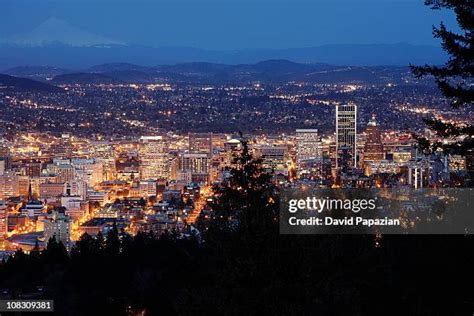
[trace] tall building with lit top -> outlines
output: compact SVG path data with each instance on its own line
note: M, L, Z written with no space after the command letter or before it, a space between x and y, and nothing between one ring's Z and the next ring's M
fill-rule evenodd
M381 138L381 133L380 128L377 122L374 114L373 114L367 125L366 134L366 141L364 149L364 161L379 161L384 159L384 153L383 146Z
M336 169L344 173L357 168L357 115L357 106L352 104L347 105L337 105L336 108Z
M153 179L164 179L168 178L170 173L169 162L168 148L166 140L163 136L142 136L140 139L139 155L140 163L140 178L144 180Z

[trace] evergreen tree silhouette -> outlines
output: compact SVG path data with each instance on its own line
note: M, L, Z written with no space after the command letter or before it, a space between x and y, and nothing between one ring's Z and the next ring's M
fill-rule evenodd
M120 245L119 234L115 220L112 227L112 229L108 232L107 237L105 243L105 249L108 254L114 255L118 255L120 251Z
M277 205L278 198L277 189L271 180L271 175L265 171L262 165L262 161L253 157L249 147L248 140L243 139L241 143L242 147L240 152L234 159L234 167L230 169L230 177L226 179L222 185L217 185L213 187L215 199L212 204L215 214L212 222L214 226L220 227L222 229L236 228L241 233L248 233L253 234L267 230L275 227L277 223L277 214L278 210Z
M433 36L441 40L443 49L449 54L450 58L444 66L411 66L413 73L418 77L433 76L440 90L455 108L465 107L471 110L474 103L474 11L474 2L470 0L426 0L425 4L436 10L443 9L449 9L454 11L458 25L461 30L459 34L447 29L443 22L439 27L433 27ZM446 143L442 142L431 143L425 138L419 137L419 145L427 153L440 149L449 154L459 154L466 158L471 181L474 169L474 155L473 151L474 137L474 126L470 124L463 125L450 123L437 119L426 119L426 124L441 137L450 142Z
M66 248L62 242L57 240L55 235L53 235L49 240L45 249L43 250L42 255L44 261L50 263L63 263L67 261L69 257L68 258L68 253Z

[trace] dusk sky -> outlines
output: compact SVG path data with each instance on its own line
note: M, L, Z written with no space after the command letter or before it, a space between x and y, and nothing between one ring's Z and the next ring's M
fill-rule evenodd
M281 48L307 47L328 44L406 43L417 44L438 45L438 40L432 38L431 27L443 20L450 28L456 24L451 13L444 11L434 11L423 5L423 0L360 0L309 0L222 0L218 1L206 0L187 0L125 1L100 0L90 1L72 0L50 1L16 0L2 0L0 12L0 38L7 38L15 34L30 32L47 19L53 17L63 20L80 29L122 42L154 46L188 46L212 49Z

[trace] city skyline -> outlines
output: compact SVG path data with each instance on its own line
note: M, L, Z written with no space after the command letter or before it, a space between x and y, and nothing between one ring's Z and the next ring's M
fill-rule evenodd
M449 315L472 310L473 296L460 285L472 268L474 146L472 65L473 3L466 0L65 0L3 0L0 15L0 312L53 312L58 315L118 315L137 316L215 314L328 315Z

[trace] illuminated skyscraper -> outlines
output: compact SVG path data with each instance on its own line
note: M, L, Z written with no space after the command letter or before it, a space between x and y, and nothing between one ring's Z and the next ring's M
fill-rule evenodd
M95 159L73 159L71 162L74 167L75 171L75 179L81 180L87 183L88 187L92 187L100 183L104 180L103 163Z
M202 153L184 153L179 155L178 160L178 177L183 181L186 177L188 183L192 181L193 182L207 182L209 178L209 155Z
M357 106L352 104L350 105L340 105L336 106L336 169L340 170L345 173L350 170L357 168Z
M8 220L7 206L5 201L0 200L0 239L1 241L6 234L7 234Z
M143 136L140 140L140 147L139 151L140 161L140 178L144 180L155 179L165 179L169 177L169 165L168 148L166 140L163 136Z
M318 159L322 157L321 145L317 129L297 129L296 132L297 162L298 164L304 161Z
M288 150L287 146L258 146L256 149L257 158L258 156L262 161L262 167L268 170L272 170L276 173L287 173L287 166L286 164L288 160Z
M184 171L189 171L193 173L198 173L202 174L209 173L209 159L206 154L190 153L179 154L179 170Z
M96 159L101 162L102 162L104 175L104 180L111 180L115 178L116 171L115 168L115 152L113 144L106 141L98 141L93 143L93 148L92 157Z
M366 141L364 151L364 161L379 161L384 159L384 155L383 146L381 138L381 132L374 115L372 115L372 119L368 123L366 131Z
M5 199L9 197L18 196L19 194L19 176L13 171L6 171L1 175L0 176L0 199Z
M322 143L316 129L296 129L296 162L297 176L300 178L321 179L331 174L331 161L328 159L324 159ZM327 167L330 170L327 172Z

